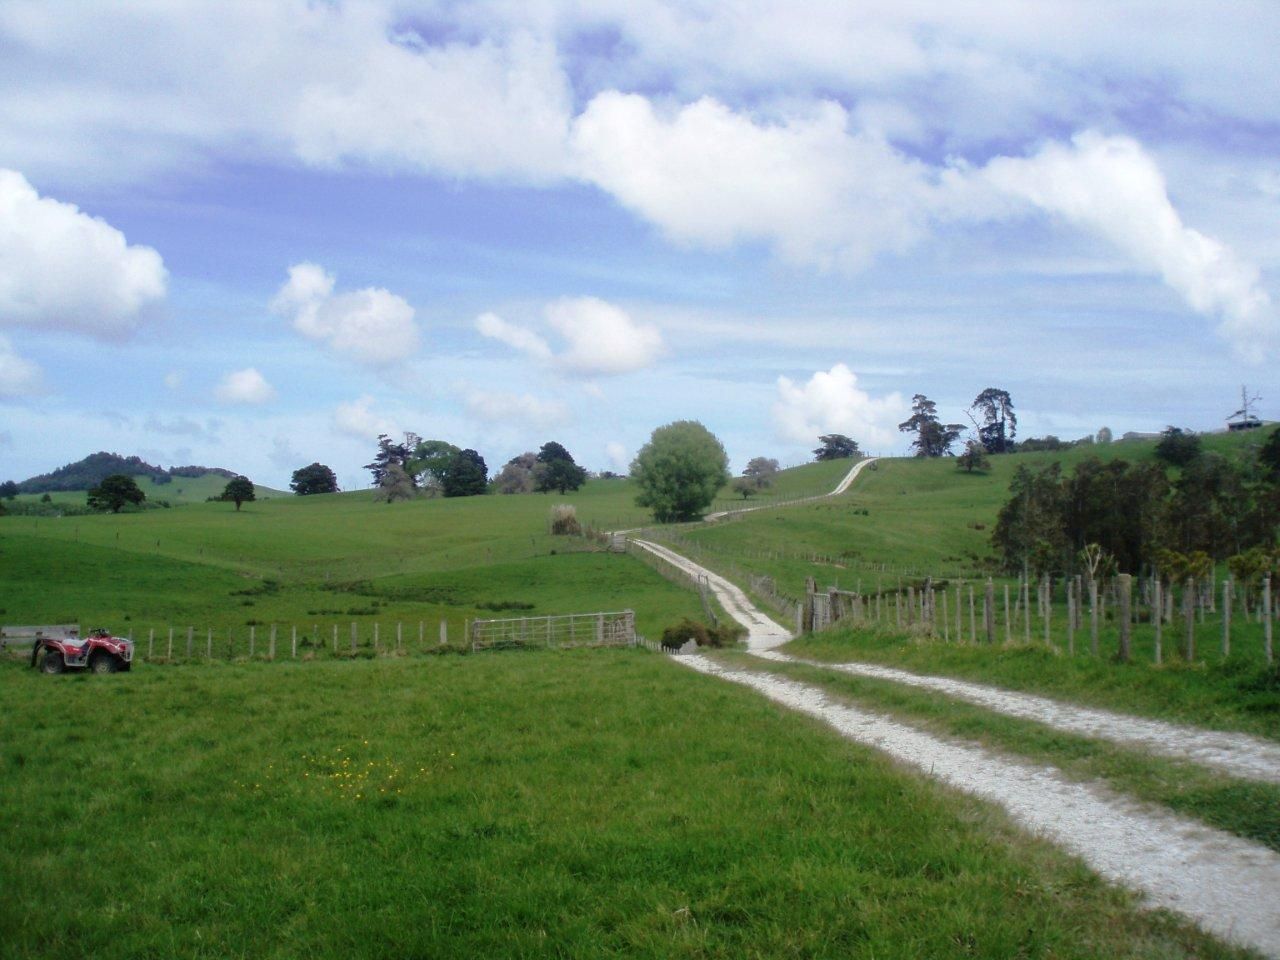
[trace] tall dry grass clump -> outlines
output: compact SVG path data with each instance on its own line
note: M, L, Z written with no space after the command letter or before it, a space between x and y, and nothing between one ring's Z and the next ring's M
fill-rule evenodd
M576 515L576 508L569 504L558 504L551 507L551 534L556 535L576 536L581 535L582 529Z

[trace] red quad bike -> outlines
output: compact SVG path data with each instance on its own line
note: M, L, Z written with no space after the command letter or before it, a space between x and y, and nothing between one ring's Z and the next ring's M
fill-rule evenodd
M107 630L95 629L82 639L42 637L36 640L32 650L31 667L39 666L42 672L48 674L57 674L65 671L87 669L96 674L111 673L130 670L133 656L133 644L130 640L112 636Z

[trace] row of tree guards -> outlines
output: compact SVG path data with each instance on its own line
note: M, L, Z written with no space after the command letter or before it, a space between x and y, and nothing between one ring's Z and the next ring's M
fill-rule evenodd
M211 626L199 631L193 626L182 628L148 629L145 637L127 634L135 644L135 656L153 660L158 656L171 661L178 655L187 659L224 657L229 660L239 656L273 659L331 651L334 656L353 655L363 650L389 654L411 652L415 636L418 650L448 646L450 629L448 621L440 620L437 630L423 621L408 624L398 622L384 634L380 622L364 628L356 622L327 625L313 624L310 632L295 625L263 624L260 630L257 624L238 630L215 631ZM466 621L460 639L464 642L470 633L471 621Z
M1076 637L1087 629L1090 654L1098 655L1100 626L1112 618L1118 630L1118 660L1130 661L1135 630L1142 623L1150 628L1155 663L1162 663L1165 643L1181 643L1182 658L1189 662L1196 658L1197 626L1220 620L1221 656L1230 657L1233 624L1257 624L1261 629L1265 662L1273 663L1273 626L1276 616L1270 575L1263 578L1259 589L1241 589L1229 578L1221 582L1189 578L1178 586L1123 574L1101 581L1076 577L1065 580L1065 628L1067 653L1076 653ZM927 580L921 585L867 595L832 587L820 592L813 577L807 579L805 599L796 612L800 632L818 631L839 622L872 623L907 631L922 631L946 641L995 643L1001 632L1005 643L1042 637L1046 645L1055 646L1054 584L1046 578L1034 586L1024 577L1015 584L1003 583L999 592L994 581L947 584Z

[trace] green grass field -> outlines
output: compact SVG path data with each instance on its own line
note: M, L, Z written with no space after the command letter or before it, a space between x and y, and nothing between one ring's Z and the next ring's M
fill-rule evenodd
M220 496L228 482L227 478L217 475L209 474L199 477L176 477L167 484L156 484L150 476L135 476L134 480L150 502L165 501L172 505L181 505L206 502L210 497ZM82 506L86 503L86 491L53 491L48 494L54 504L71 504ZM260 500L292 496L292 492L255 484L255 496ZM16 499L20 501L39 501L43 494L21 494Z
M745 691L683 669L659 654L618 650L508 653L443 658L140 669L126 676L52 678L0 664L0 798L3 954L15 958L538 956L585 957L1243 957L1166 915L1140 912L1133 897L1106 886L1072 859L1012 828L988 806L951 793Z
M132 633L135 640L193 627L202 638L212 629L222 650L227 636L243 650L248 626L278 624L329 638L338 624L345 643L354 620L365 645L376 622L385 638L401 623L416 641L420 622L433 638L442 619L457 637L468 619L634 609L640 632L655 638L665 625L702 610L699 599L628 556L600 553L580 539L550 536L547 519L552 503L573 502L583 522L603 527L644 521L627 481L597 481L564 498L536 495L423 500L393 504L375 503L370 492L274 499L245 504L239 513L227 503L203 503L133 514L51 518L9 516L0 520L0 578L7 586L0 604L0 623L78 623Z

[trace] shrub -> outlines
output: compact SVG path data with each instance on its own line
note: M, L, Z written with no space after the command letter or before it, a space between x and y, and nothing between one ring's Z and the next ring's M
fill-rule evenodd
M697 641L700 647L710 644L707 627L699 622L686 617L663 630L661 643L664 648L677 649L690 639Z
M576 509L573 505L565 504L557 504L552 507L551 514L551 533L554 535L581 536L582 528L576 516Z
M677 649L690 639L694 639L702 647L724 648L733 646L746 632L745 628L733 622L727 622L714 626L709 626L687 617L663 630L661 641L662 647L670 649Z

